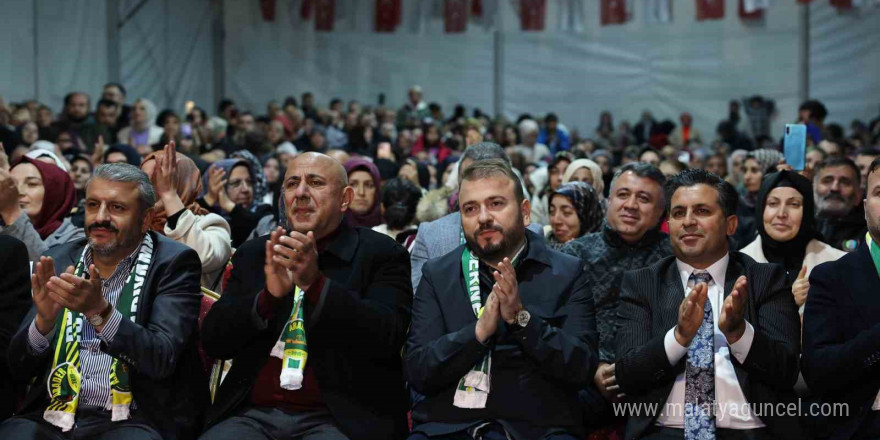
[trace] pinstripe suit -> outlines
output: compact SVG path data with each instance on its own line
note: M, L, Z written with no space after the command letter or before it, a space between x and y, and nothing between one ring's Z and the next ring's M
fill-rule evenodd
M670 394L675 378L685 369L686 357L673 366L669 365L664 345L665 334L677 324L679 306L685 294L675 262L675 257L668 257L648 267L625 273L622 283L618 313L620 324L617 335L616 379L629 402L658 405L651 414L630 415L627 425L626 438L633 439L642 437L653 424ZM793 387L797 379L800 344L800 328L797 308L785 279L785 272L781 266L757 263L747 255L732 251L725 278L724 296L729 295L737 278L744 274L748 280L748 292L744 319L754 327L755 335L748 356L743 364L731 357L739 384L748 402L754 405L784 403L794 400ZM761 413L757 413L774 438L802 438L796 417L776 417Z

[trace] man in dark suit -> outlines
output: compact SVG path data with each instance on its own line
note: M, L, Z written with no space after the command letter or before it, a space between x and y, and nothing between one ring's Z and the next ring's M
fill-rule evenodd
M147 175L129 164L105 164L96 169L87 185L85 207L87 238L50 249L40 260L30 280L34 305L9 346L10 373L22 380L34 380L19 416L9 419L0 428L0 439L81 439L114 438L137 439L192 439L199 433L202 412L208 400L207 378L198 357L196 332L200 300L201 265L196 251L148 230L156 197Z
M4 273L0 278L0 422L12 415L18 397L16 385L10 376L6 360L6 354L11 339L32 303L29 286L29 260L26 246L19 240L10 236L0 235L0 264L3 269Z
M830 438L834 440L880 438L880 275L880 166L880 159L875 159L870 166L867 178L867 191L864 204L869 233L855 251L837 260L817 266L810 275L810 290L804 313L804 346L802 362L803 375L811 391L819 395L822 402L833 408L846 404L846 412L833 414L815 425L822 431L817 433L817 438ZM814 417L820 414L806 414Z
M426 397L413 408L414 429L410 439L440 438L445 439L537 439L541 438L574 439L584 434L577 399L578 390L590 383L597 365L597 338L594 307L583 265L579 259L548 249L540 236L526 230L531 209L517 178L504 160L491 159L475 162L464 171L459 199L465 244L426 265L413 305L413 323L409 336L405 361L408 380L413 388Z
M627 273L622 283L619 316L621 323L617 337L616 382L629 401L626 438L669 439L727 439L802 438L795 414L773 414L765 405L793 401L793 386L796 381L800 331L797 310L781 266L757 263L746 255L729 250L728 238L737 228L737 193L730 184L703 170L685 170L668 181L666 187L670 234L674 254L646 268Z
M337 161L320 153L304 153L290 162L283 185L287 220L293 230L288 233L280 228L268 235L248 241L234 254L232 274L224 294L207 315L202 326L203 346L211 357L233 360L233 365L220 388L208 416L208 429L202 439L399 439L405 437L407 404L400 354L409 323L412 300L408 254L404 248L386 236L364 228L351 228L342 220L354 197L345 172Z

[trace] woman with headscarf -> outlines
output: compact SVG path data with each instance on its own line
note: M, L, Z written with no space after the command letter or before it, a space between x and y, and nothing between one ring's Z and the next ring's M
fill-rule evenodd
M138 167L141 165L142 159L134 147L129 144L115 144L110 147L104 152L103 163L126 163Z
M839 259L845 252L836 249L821 241L822 237L816 227L812 182L795 172L784 170L767 175L764 179L757 196L756 214L758 237L740 251L761 263L774 263L782 265L786 271L793 290L794 298L802 313L809 289L809 275L813 268L819 264Z
M201 285L218 292L222 288L221 278L232 251L229 224L221 216L209 212L197 203L196 199L202 188L200 174L194 162L183 154L176 152L176 145L172 142L163 149L146 157L140 168L148 175L155 188L157 197L150 228L155 231L196 250L202 263ZM173 156L177 160L168 160Z
M354 158L344 164L349 180L349 184L354 190L354 198L345 216L349 226L354 227L358 226L372 228L382 223L379 193L381 179L378 168L371 162L365 159Z
M208 169L208 173L202 176L202 195L197 201L202 207L225 218L231 227L232 247L237 247L244 243L261 220L265 217L272 217L272 209L271 205L260 203L266 191L265 179L258 161L254 162L240 156L217 161Z
M0 227L0 234L13 236L26 244L31 260L36 261L43 252L52 247L85 237L83 229L74 225L68 216L75 203L76 197L74 185L68 173L54 165L30 158L24 157L13 166L10 173L18 187L19 198L11 202L3 201L10 206L1 207L3 223Z
M141 156L145 156L152 151L152 145L159 142L164 132L164 130L156 124L157 109L153 102L145 98L140 98L134 104L131 109L130 118L131 121L130 126L121 129L117 135L117 139L122 143L133 145Z
M748 153L743 162L742 169L742 178L744 193L740 198L736 214L739 222L737 229L733 237L735 248L740 249L753 240L757 234L756 206L758 192L763 178L766 173L771 172L783 157L781 153L775 150L759 149Z
M564 173L569 165L575 160L571 153L564 151L556 154L553 159L547 167L541 167L529 174L528 178L534 185L536 182L547 181L546 185L536 185L538 190L531 200L531 221L538 224L548 225L550 220L549 209L549 199L551 194L561 186Z
M545 227L547 243L551 248L559 250L565 243L589 233L598 231L602 224L604 217L599 201L598 193L592 186L584 182L570 182L560 186L556 190L551 192L549 212L549 225Z
M589 159L578 159L571 163L566 169L561 180L563 184L573 181L577 181L589 183L596 191L602 211L603 215L607 208L607 200L604 196L605 186L601 167L595 162Z

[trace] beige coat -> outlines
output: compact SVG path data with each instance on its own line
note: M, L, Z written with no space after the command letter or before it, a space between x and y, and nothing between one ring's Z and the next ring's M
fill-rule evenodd
M197 216L189 210L185 210L178 219L175 229L170 229L166 223L164 230L166 236L180 243L185 244L195 250L198 254L202 264L202 270L201 285L216 292L221 293L221 283L215 283L225 269L232 252L230 226L221 216L212 213L202 216Z
M846 254L846 253L818 240L814 239L808 243L804 260L803 265L807 267L807 272L806 276L808 277L813 269L819 264L831 261L835 261ZM751 257L759 263L769 263L763 252L760 234L756 239L739 251ZM802 305L799 312L803 313L803 307Z

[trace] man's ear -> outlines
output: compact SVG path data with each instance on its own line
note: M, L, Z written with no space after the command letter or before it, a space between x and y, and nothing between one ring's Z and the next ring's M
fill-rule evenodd
M349 209L354 197L354 189L350 186L346 186L343 191L342 203L341 208L341 212L345 212Z
M145 233L150 230L156 212L154 207L149 207L143 214L143 222L141 228L141 233Z
M728 236L733 236L737 230L738 222L738 217L735 215L731 215L727 217L727 225L726 232Z
M524 226L529 226L530 224L531 206L529 198L525 198L522 202L520 208L524 222Z

